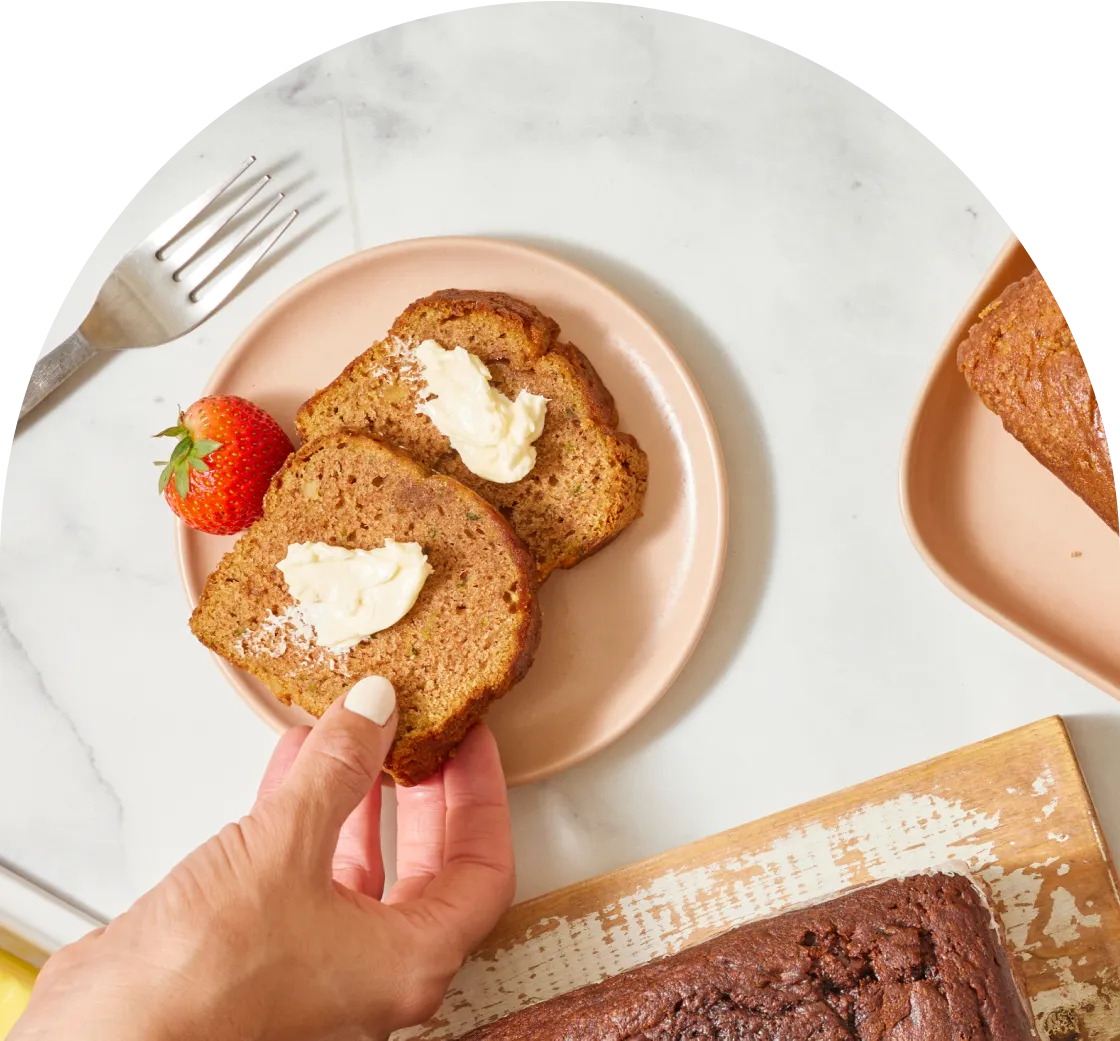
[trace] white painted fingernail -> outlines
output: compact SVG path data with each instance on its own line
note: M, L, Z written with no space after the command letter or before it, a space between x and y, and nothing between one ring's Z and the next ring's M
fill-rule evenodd
M344 703L345 708L368 719L380 727L385 726L395 710L396 700L394 687L386 678L374 675L366 677L360 680L346 693Z

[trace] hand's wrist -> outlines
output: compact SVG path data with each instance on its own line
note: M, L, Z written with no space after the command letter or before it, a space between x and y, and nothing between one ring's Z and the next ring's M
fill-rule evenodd
M208 1041L253 1041L255 1035L241 1029L244 1025L231 1012L233 1001L217 979L195 979L179 974L159 971L154 978L145 979L137 968L135 982L118 989L98 1004L99 1017L91 1021L91 1017L84 1016L82 1022L61 1026L57 1034L58 1041L104 1041L107 1037L119 1041L192 1041L196 1038L204 1038ZM52 1034L48 1041L55 1041L56 1034Z

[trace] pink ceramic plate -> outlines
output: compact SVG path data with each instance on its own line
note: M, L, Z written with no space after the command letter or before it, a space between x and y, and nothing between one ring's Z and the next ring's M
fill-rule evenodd
M1029 455L967 386L956 365L956 351L981 309L1036 266L1023 247L1013 239L999 256L948 335L916 409L901 459L901 502L904 519L915 546L942 581L962 599L1022 639L1112 695L1120 699L1120 563L1116 535L1079 498Z
M624 733L661 697L679 673L699 639L715 597L723 564L727 522L727 500L720 444L707 408L683 362L651 323L616 292L586 272L540 251L504 242L470 238L431 238L394 243L355 254L316 273L281 296L239 338L211 378L206 393L241 394L270 411L293 436L295 410L312 392L330 382L347 363L387 330L395 316L414 299L443 288L502 290L532 302L559 322L563 335L586 352L617 400L622 429L635 435L651 460L644 515L614 543L573 570L554 573L542 590L543 637L530 675L493 708L488 720L498 738L510 784L542 779L586 758ZM204 535L180 525L178 546L182 578L193 606L209 573L233 540ZM215 657L227 679L258 714L278 730L309 719L302 711L282 706L259 682L235 667Z

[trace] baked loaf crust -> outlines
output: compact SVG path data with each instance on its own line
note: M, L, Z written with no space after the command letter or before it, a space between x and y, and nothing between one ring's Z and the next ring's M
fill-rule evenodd
M374 344L299 409L295 425L304 440L345 428L369 433L399 445L430 468L457 478L501 511L535 556L542 581L556 568L570 568L604 546L640 515L648 474L648 460L634 438L617 430L619 420L614 400L585 356L574 345L558 342L559 325L530 304L502 293L448 289L414 302L397 318L387 338ZM416 408L425 385L411 349L430 338L446 349L461 345L488 366L494 385L512 399L523 389L549 398L543 432L534 444L538 456L532 471L520 481L502 485L480 478L467 469L438 428Z
M1025 1041L1035 1036L991 922L991 916L970 880L960 875L935 874L885 882L811 908L745 925L692 949L537 1005L466 1035L472 1041L637 1041L674 1041L685 1038L773 1041Z
M1119 531L1116 490L1108 446L1098 404L1080 352L1059 307L1038 270L1012 285L982 312L957 351L957 363L970 387L1000 419L1005 427L1041 463L1087 503L1111 529Z
M237 542L208 579L190 622L193 633L211 650L260 679L282 702L295 704L317 716L362 677L375 674L387 677L396 689L401 722L385 768L401 785L416 785L436 770L490 705L526 674L540 639L535 562L500 514L459 482L432 472L395 448L365 436L343 432L304 444L274 477L265 499L263 516ZM411 611L402 620L344 652L333 653L315 643L312 631L289 612L294 603L278 565L291 543L318 542L370 550L390 539L420 542L433 569Z

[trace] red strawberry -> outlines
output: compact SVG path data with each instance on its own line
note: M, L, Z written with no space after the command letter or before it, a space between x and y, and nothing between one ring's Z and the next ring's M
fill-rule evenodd
M276 421L267 412L251 402L237 396L213 396L199 400L179 415L179 423L154 436L170 436L179 439L169 461L163 464L158 487L173 511L190 527L212 534L232 534L242 531L261 516L264 496L272 477L293 450L292 443Z

